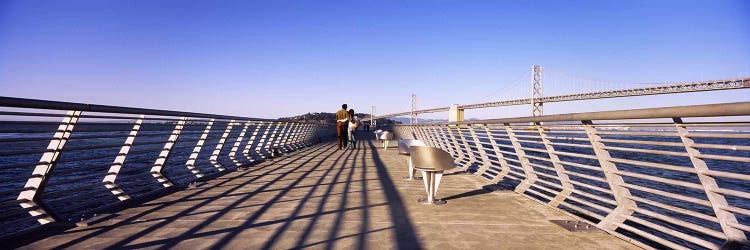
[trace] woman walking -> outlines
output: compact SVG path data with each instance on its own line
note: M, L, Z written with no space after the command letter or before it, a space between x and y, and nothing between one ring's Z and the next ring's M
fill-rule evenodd
M351 118L349 121L348 128L348 137L349 141L348 148L352 149L356 148L356 140L354 134L354 133L358 127L359 123L359 119L355 114L353 109L349 109L348 111L349 115Z

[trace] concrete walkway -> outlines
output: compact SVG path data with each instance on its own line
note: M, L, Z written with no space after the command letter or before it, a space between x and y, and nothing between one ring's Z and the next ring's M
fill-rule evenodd
M68 230L61 234L24 246L29 249L67 248L72 249L131 248L192 249L220 248L225 249L286 249L299 248L328 249L616 249L632 249L636 247L613 236L600 232L572 233L548 221L568 217L510 191L487 192L481 187L491 184L474 175L446 174L437 195L449 202L445 206L423 205L415 201L425 195L423 182L401 180L406 174L406 160L393 149L376 148L377 142L360 141L360 148L353 150L336 150L336 144L322 144L287 155L278 160L267 162L214 179L199 187L178 192L114 214L98 224Z

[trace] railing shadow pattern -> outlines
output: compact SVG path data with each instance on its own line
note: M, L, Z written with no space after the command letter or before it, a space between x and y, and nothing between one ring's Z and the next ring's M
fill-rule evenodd
M362 249L389 243L400 249L422 249L400 196L373 143L369 141L360 141L356 150L335 150L336 144L319 144L273 161L269 161L208 181L205 185L180 191L179 195L171 195L141 204L132 210L127 209L88 227L72 229L47 240L55 248L85 248L95 246L99 248L207 248L298 249L311 247L334 248L353 248ZM387 220L378 219L377 223L372 221L373 216ZM16 243L22 246L30 242Z

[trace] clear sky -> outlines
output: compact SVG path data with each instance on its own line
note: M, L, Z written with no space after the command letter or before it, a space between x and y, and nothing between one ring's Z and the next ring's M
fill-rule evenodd
M369 112L370 106L375 105L379 114L408 111L411 93L418 94L419 108L426 108L528 97L530 65L537 64L544 66L546 95L605 88L646 86L624 82L673 82L744 77L750 76L750 1L351 1L70 1L2 0L0 4L0 95L19 97L271 118L321 111L335 112L344 101L360 112ZM725 102L750 101L750 90L547 104L545 113L558 113ZM528 106L466 113L470 117L528 116ZM609 83L597 83L583 79L603 80ZM444 113L432 117L445 118Z

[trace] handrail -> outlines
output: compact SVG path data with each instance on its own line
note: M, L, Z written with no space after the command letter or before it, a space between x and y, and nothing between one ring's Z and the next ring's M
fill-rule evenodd
M729 116L737 116L750 115L750 102L737 102L735 103L713 104L652 108L623 110L576 113L551 115L510 118L475 120L422 124L422 126L433 125L458 125L481 124L525 123L552 122L591 120L615 120L638 119L670 118L677 117L706 117ZM399 126L410 126L408 125L396 125ZM414 125L420 126L419 123Z
M91 104L69 102L53 101L33 99L0 96L0 107L21 108L41 109L60 110L74 110L92 112L128 114L139 114L165 116L187 117L202 118L210 118L232 120L274 121L280 121L277 119L267 119L247 117L222 115L188 112L164 110L115 106Z
M749 245L750 226L750 169L746 168L750 155L748 123L717 121L724 117L737 116L750 116L750 102L578 113L540 116L407 125L396 125L392 128L398 137L423 140L429 145L444 149L452 154L460 168L503 186L510 186L516 192L644 248L714 249L739 243ZM709 121L685 123L684 118L700 119L710 117ZM668 119L672 122L644 122L644 119Z

